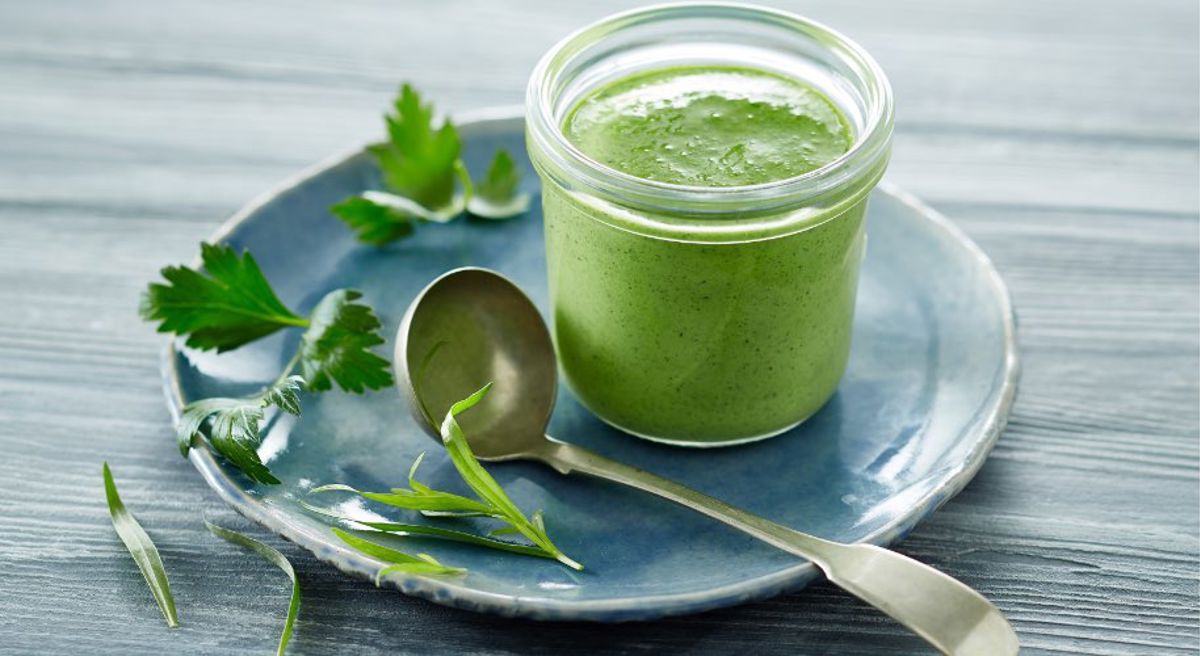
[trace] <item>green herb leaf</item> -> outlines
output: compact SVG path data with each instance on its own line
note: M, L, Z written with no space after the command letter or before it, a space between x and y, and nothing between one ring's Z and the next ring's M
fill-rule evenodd
M331 211L357 233L357 238L365 243L381 246L410 236L414 231L413 220L415 216L412 211L398 208L371 198L365 194L348 198L331 207ZM408 201L416 206L415 202Z
M205 273L183 266L166 267L160 271L169 284L151 283L143 297L140 312L145 320L159 322L158 331L187 337L187 346L203 350L215 349L219 352L231 350L288 326L307 326L309 322L290 311L277 297L252 256L247 251L240 258L232 247L204 243L200 249Z
M369 150L375 157L382 171L385 183L394 192L413 201L426 208L439 209L449 205L454 195L455 185L455 166L462 148L456 129L449 121L443 121L439 128L434 126L432 106L422 102L418 93L406 83L394 104L394 113L385 116L389 138L388 143L372 146Z
M394 564L377 571L375 582L377 586L387 574L398 572L415 573L439 575L457 575L465 573L466 569L445 566L426 554L420 554L413 556L361 538L335 527L330 530L344 542L359 551L380 560Z
M296 415L300 414L298 394L305 381L301 376L287 376L277 381L258 395L241 398L214 397L195 401L183 407L177 429L177 438L182 453L186 456L192 440L200 434L200 430L205 421L211 419L209 441L218 452L254 481L269 484L281 483L258 458L257 449L261 443L260 426L265 417L264 408L275 406L286 412Z
M330 208L333 213L355 231L360 241L378 246L383 246L395 241L406 238L414 233L416 221L447 223L460 215L465 206L465 197L457 197L448 204L437 210L431 210L410 199L391 193L375 191L368 191L346 199Z
M368 350L385 342L377 332L382 325L369 306L354 302L363 295L354 290L337 290L326 295L313 310L310 319L311 325L302 338L300 364L309 389L317 391L328 390L335 381L343 390L360 393L367 389L377 390L393 384L389 361Z
M311 489L310 494L338 491L354 493L364 498L387 505L417 511L435 513L471 513L477 515L489 515L493 510L488 506L464 497L430 489L428 493L419 493L409 490L395 489L390 493L360 491L349 486L338 484L330 484Z
M431 537L492 548L528 556L552 559L555 557L538 548L509 542L462 531L426 525L391 522L382 522L362 520L344 515L300 501L301 506L312 512L356 526L360 526L395 535L404 536Z
M520 172L511 156L506 150L500 149L496 153L482 181L475 182L474 193L467 206L468 212L478 217L490 219L504 219L513 217L523 213L529 208L531 195L518 193L520 178Z
M535 513L532 520L527 519L499 485L481 465L471 450L464 432L455 417L475 406L486 396L492 385L488 384L468 397L452 405L441 426L441 436L453 463L462 478L481 500L489 505L509 524L537 546L551 554L563 564L577 570L582 570L583 566L567 556L551 541L546 532L539 513Z
M286 574L292 582L292 593L285 623L277 648L277 656L283 656L291 636L301 603L301 596L300 589L294 569L289 560L280 552L267 544L243 534L212 523L205 518L204 522L209 531L220 538L251 550L276 566Z
M179 626L178 618L166 571L156 547L146 532L125 507L119 495L109 467L105 461L103 465L103 477L107 501L114 529L126 547L149 587L152 594L169 627L173 628Z

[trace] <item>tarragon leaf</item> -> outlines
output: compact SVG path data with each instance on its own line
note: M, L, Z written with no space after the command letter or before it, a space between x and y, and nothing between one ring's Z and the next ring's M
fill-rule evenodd
M365 527L389 534L404 536L431 537L492 548L528 556L553 559L553 556L536 547L518 544L468 532L428 525L393 522L382 522L358 519L300 501L300 505L310 511L351 525Z
M201 433L201 428L206 420L211 420L208 438L216 451L254 481L269 484L276 484L280 482L261 461L256 450L261 443L260 426L265 416L264 409L274 405L286 412L298 415L300 411L298 392L305 383L301 376L289 376L276 382L258 395L240 398L213 397L194 401L183 408L177 427L177 438L181 453L186 456L193 439Z
M227 351L270 334L287 326L307 326L308 322L288 309L277 297L251 254L247 252L239 257L232 247L204 243L201 250L204 273L181 265L166 267L161 272L167 284L151 283L142 298L140 313L145 320L159 323L158 331L187 337L187 346L203 350Z
M369 349L385 342L378 333L381 323L369 306L355 302L363 295L355 290L337 290L326 295L314 309L310 317L310 327L302 337L300 364L309 389L319 391L331 389L333 381L346 391L360 393L367 389L377 390L393 384L389 362Z
M277 648L277 656L283 656L293 631L294 625L298 615L301 601L301 594L299 584L293 567L289 560L280 552L272 547L258 540L238 532L212 523L205 518L204 522L209 531L220 538L251 550L283 571L292 582L292 592L284 627Z
M456 176L454 171L462 146L455 127L448 121L443 121L439 127L435 127L433 107L423 102L412 86L405 84L394 104L394 112L385 117L389 139L387 143L372 146L369 150L375 157L383 174L384 182L390 190L417 203L425 208L438 209L448 206L454 196Z
M346 485L338 484L322 485L310 490L310 494L338 491L349 492L382 504L405 509L438 514L445 513L471 513L477 515L488 515L492 513L492 508L479 502L458 495L432 490L426 494L398 488L389 493L361 491Z
M467 211L476 216L489 219L504 219L513 217L523 213L528 209L531 197L529 193L518 193L520 181L520 172L511 156L506 150L500 149L496 153L483 179L473 184L473 193L467 205Z
M345 543L361 552L378 559L393 564L383 568L377 572L375 582L377 586L386 575L397 572L415 573L439 575L457 575L465 573L465 569L445 566L426 554L410 555L351 534L335 527L330 530Z
M166 571L156 547L145 531L123 504L116 487L108 464L104 462L103 467L103 477L108 507L114 528L142 574L153 596L169 627L174 628L178 626L178 618Z

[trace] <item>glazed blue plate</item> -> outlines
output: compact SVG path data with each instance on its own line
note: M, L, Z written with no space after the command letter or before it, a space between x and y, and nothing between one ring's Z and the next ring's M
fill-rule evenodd
M948 221L906 194L885 186L874 192L869 209L869 245L862 275L848 373L829 404L801 427L764 442L722 449L690 450L654 444L617 432L587 412L563 386L548 432L621 461L654 472L791 527L839 542L893 543L962 488L980 467L1005 423L1015 392L1017 372L1013 316L1005 286L984 254ZM469 569L463 577L392 576L383 582L406 593L460 608L540 619L613 621L649 619L727 606L801 588L819 575L814 566L667 501L595 480L565 476L533 463L497 463L488 467L526 512L543 509L551 538L587 569L578 573L548 561L430 539L392 538L403 551L430 553L444 563ZM421 226L415 237L385 249L363 246L326 208L347 196L381 185L372 158L359 151L317 167L255 201L229 221L213 239L252 251L283 302L305 313L329 290L347 287L362 290L392 336L409 302L431 279L452 268L471 264L497 270L519 283L546 314L547 296L540 204L523 217L503 222L468 220ZM269 422L259 454L283 484L257 486L204 448L192 449L191 460L212 487L237 510L348 573L370 578L383 564L345 547L330 531L329 521L302 508L301 499L346 513L422 522L394 508L367 506L339 492L306 496L317 484L344 483L367 491L402 486L413 459L426 452L421 479L433 487L466 492L443 451L419 429L394 388L364 395L333 392L303 397L303 417L279 416ZM169 346L165 358L166 388L173 413L192 398L250 393L277 375L300 336L286 331L221 356ZM500 146L519 156L526 190L537 192L537 180L524 156L522 121L515 112L495 112L460 121L466 165L477 175ZM391 342L377 350L390 356Z

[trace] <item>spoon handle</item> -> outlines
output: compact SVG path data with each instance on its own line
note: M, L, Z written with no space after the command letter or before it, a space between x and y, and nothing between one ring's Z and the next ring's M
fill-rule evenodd
M782 550L808 559L823 571L829 580L890 616L916 633L945 654L960 655L996 655L1017 654L1019 646L1016 634L999 610L978 593L952 577L899 553L868 544L843 544L829 541L788 528L656 475L609 459L582 448L549 438L545 446L531 455L562 473L582 473L639 489L678 503L747 533Z

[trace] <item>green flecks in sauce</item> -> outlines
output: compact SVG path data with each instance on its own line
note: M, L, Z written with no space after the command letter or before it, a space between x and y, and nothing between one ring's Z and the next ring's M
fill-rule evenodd
M845 118L824 95L800 81L765 71L732 67L670 67L641 73L604 86L582 99L567 116L563 126L567 138L586 155L614 169L641 178L682 185L719 187L757 184L793 177L819 168L847 152L854 138Z

